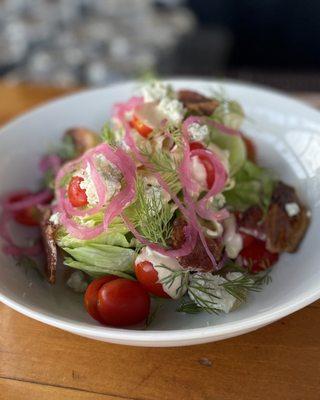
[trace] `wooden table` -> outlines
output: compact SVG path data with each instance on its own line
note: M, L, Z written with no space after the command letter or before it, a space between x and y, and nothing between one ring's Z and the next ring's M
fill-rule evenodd
M137 348L108 344L79 337L42 324L17 313L4 305L0 305L1 316L0 327L0 399L9 400L65 399L76 400L152 399L157 400L203 399L210 400L279 400L320 400L320 303L319 301L282 320L250 334L216 343L182 348ZM7 86L0 83L0 124L39 103L62 94L63 90L26 86ZM305 94L304 98L320 105L320 95L311 97Z

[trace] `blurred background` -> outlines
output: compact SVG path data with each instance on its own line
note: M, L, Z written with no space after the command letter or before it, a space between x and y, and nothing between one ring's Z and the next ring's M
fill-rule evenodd
M89 85L95 86L152 73L162 76L179 75L217 77L226 77L266 84L286 90L320 91L320 0L92 0L0 0L0 78L13 82L28 82L65 87Z

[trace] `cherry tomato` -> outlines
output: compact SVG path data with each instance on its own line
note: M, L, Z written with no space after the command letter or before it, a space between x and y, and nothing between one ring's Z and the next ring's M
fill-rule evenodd
M135 266L135 273L138 280L145 289L156 296L166 298L171 298L163 289L162 284L158 282L158 273L154 268L151 262L147 261L143 261Z
M150 135L149 134L154 130L148 126L141 121L140 119L135 116L133 116L133 118L130 122L130 126L135 129L136 129L139 134L145 138L146 138Z
M189 146L190 147L190 151L200 149L204 149L205 147L201 142L193 141L195 142L191 142Z
M241 135L246 147L247 155L248 159L253 162L257 161L256 160L256 148L252 140L247 137L243 134Z
M270 267L277 262L279 257L278 254L269 252L265 246L265 242L255 238L254 237L252 242L246 247L244 247L240 254L242 257L244 265L252 272L256 273L264 270Z
M71 180L68 187L68 197L71 204L75 207L82 207L87 205L88 203L87 196L85 190L80 187L81 182L85 181L84 180L83 178L78 176L74 176Z
M256 238L251 235L249 235L240 231L241 232L239 232L242 238L243 242L243 248L245 248L252 244Z
M86 290L84 298L84 304L87 311L91 316L92 317L101 323L103 323L103 321L98 311L97 305L98 299L98 295L99 291L103 285L114 280L119 278L117 277L112 275L108 275L94 280L90 283Z
M98 292L98 296L97 309L102 319L105 324L118 327L121 326L129 326L143 321L148 317L150 309L150 298L147 292L139 282L121 278L119 278L104 284Z
M39 225L40 217L40 213L36 206L31 206L24 209L17 211L15 211L13 215L16 221L17 222L23 225L30 226L37 226ZM21 201L25 199L32 194L31 192L27 191L14 195L9 198L9 201L11 204L15 202Z
M215 171L213 166L209 159L209 158L204 155L201 155L200 157L199 155L199 159L203 165L206 171L206 175L207 187L209 189L211 188L214 182L215 178ZM190 150L205 149L205 146L200 142L195 141L190 143Z

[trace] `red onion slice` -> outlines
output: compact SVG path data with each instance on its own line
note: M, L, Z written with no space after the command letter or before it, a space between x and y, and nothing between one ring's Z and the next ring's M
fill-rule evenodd
M47 189L35 194L31 194L26 190L16 192L11 194L5 198L2 204L3 208L8 211L14 212L15 211L20 211L27 208L45 203L52 199L52 194L51 190ZM21 200L15 201L11 201L9 200L15 196L19 196L20 195L26 195L27 197Z

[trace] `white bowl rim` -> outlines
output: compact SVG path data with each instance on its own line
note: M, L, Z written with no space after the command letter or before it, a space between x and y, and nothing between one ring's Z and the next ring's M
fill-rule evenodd
M10 297L0 293L0 301L15 310L29 317L52 326L84 336L100 339L113 340L121 342L152 343L176 342L177 344L184 341L189 342L194 340L195 342L200 339L213 339L216 337L230 337L268 324L286 316L312 303L320 298L320 285L319 288L310 292L308 295L297 296L290 301L278 306L273 309L262 312L254 316L246 318L233 322L228 322L213 326L176 330L144 330L122 329L100 326L88 326L88 324L77 322L71 322L67 319L49 316L45 312L35 311ZM317 109L291 97L281 91L267 88L262 85L248 83L231 80L219 79L184 77L174 78L162 80L172 83L184 82L216 84L227 84L235 87L247 89L250 88L274 96L303 108L307 111L312 111L316 113L319 118L320 114ZM0 135L5 134L6 130L14 128L15 125L21 123L25 118L36 117L36 114L46 108L79 96L121 86L131 86L137 82L133 80L128 80L120 83L116 83L103 87L79 90L73 93L61 96L54 100L48 101L18 116L0 128Z

